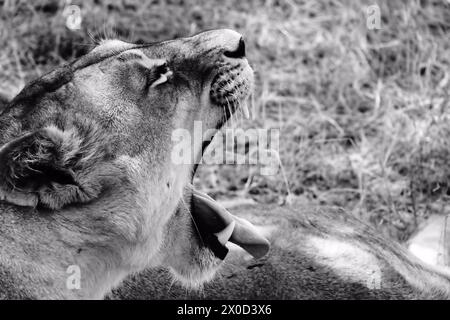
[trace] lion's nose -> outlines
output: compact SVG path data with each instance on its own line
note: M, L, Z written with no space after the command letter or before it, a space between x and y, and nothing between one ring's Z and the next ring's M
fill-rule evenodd
M226 57L233 58L241 58L245 57L245 43L242 36L241 36L239 40L239 41L238 45L236 49L232 51L225 51L224 54Z
M197 44L200 43L201 45L197 48L203 51L209 52L213 51L215 53L219 52L228 58L232 58L236 59L245 57L245 43L241 34L233 30L229 29L220 29L218 30L207 31L197 35L192 38L197 40L193 42Z

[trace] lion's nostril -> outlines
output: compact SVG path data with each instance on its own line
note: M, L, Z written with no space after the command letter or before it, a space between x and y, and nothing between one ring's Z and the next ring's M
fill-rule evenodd
M232 51L225 51L224 54L226 57L233 58L241 58L245 57L245 43L242 37L241 37L239 41L238 47L236 50Z

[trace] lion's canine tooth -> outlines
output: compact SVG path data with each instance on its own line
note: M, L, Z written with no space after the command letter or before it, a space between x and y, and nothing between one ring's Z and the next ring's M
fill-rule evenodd
M250 115L248 107L246 103L245 102L242 106L242 110L244 114L244 116L246 119L250 119Z
M217 236L218 240L224 247L231 237L235 227L236 222L234 221L233 220L230 224L221 231L215 234Z

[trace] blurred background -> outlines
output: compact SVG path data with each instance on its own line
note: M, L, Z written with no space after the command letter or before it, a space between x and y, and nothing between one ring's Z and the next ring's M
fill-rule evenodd
M87 52L102 39L115 38L135 42L149 42L190 35L211 28L233 28L245 35L248 58L255 70L256 85L249 102L253 119L238 123L245 128L276 128L280 130L280 146L279 155L283 170L276 175L264 176L253 165L202 166L195 184L218 199L244 198L266 203L294 201L306 204L338 205L368 221L383 233L401 241L406 241L429 216L450 214L450 116L450 4L448 0L397 1L293 0L238 0L222 1L200 0L162 0L30 1L0 0L0 94L11 98L29 81ZM70 21L73 8L69 5L78 5L82 20ZM373 24L374 5L380 19Z

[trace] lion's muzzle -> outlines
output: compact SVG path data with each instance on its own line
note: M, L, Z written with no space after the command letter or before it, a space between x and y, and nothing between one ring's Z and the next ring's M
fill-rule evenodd
M253 85L253 71L249 65L246 56L245 42L241 34L231 30L218 30L206 35L210 38L207 44L218 48L219 58L216 63L214 76L211 83L210 97L213 104L222 108L226 119L228 119L240 106L246 118L248 115L248 110L244 101L248 97Z

